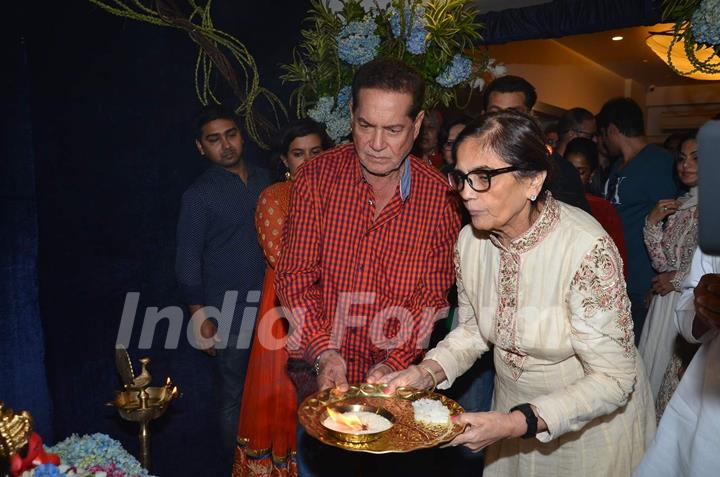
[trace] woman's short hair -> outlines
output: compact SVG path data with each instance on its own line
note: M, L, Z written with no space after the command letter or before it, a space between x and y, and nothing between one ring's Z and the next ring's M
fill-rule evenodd
M334 145L328 136L323 126L309 118L304 118L293 121L289 123L281 129L277 136L276 142L273 146L273 151L278 157L287 155L291 143L298 138L314 134L320 137L323 149L326 149Z
M321 140L323 150L330 148L334 145L332 141L327 134L323 126L310 118L305 118L290 122L281 129L275 137L271 144L271 151L269 167L280 181L287 169L280 156L287 156L289 147L295 139L313 134L319 136Z
M591 173L597 169L599 163L598 150L597 144L590 139L581 137L576 137L569 142L565 151L564 158L566 159L573 154L579 154L586 158Z
M520 177L531 177L539 172L546 171L547 175L541 191L540 196L550 189L553 173L548 150L542 128L535 118L527 114L509 110L484 114L469 123L457 138L453 148L453 156L457 161L457 152L460 145L471 138L479 142L479 147L493 152L510 165L520 169L514 173Z

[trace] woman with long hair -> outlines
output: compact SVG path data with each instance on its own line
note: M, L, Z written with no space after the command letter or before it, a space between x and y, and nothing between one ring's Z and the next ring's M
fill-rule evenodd
M644 229L644 240L654 268L658 274L653 278L652 289L653 296L640 340L639 349L646 365L659 419L678 382L683 363L682 354L686 365L692 356L693 348L685 349L682 340L676 340L678 334L673 323L677 301L681 293L681 284L688 274L698 238L698 222L697 191L698 177L696 132L690 132L680 140L676 157L676 169L678 180L689 191L680 197L660 200L647 217ZM673 368L669 376L665 376L669 366Z
M275 150L276 159L285 170L284 181L271 185L260 194L256 210L256 227L258 240L266 257L267 265L257 323L250 356L242 403L233 476L297 476L294 460L297 411L295 388L286 371L288 356L283 344L288 331L288 323L278 311L280 305L274 287L274 269L280 257L282 230L289 209L293 178L296 171L305 161L313 158L332 145L330 141L320 125L309 119L303 119L288 124L280 133Z

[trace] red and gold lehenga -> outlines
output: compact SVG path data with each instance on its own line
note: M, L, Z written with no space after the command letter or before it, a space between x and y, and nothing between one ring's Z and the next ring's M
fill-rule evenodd
M266 335L269 327L273 338L280 339L287 335L288 323L274 310L280 305L274 289L274 270L280 255L282 229L289 207L292 183L288 181L270 186L261 193L256 211L256 226L259 242L264 252L268 265L264 281L256 328L250 356L242 401L235 459L232 477L259 476L297 476L295 460L297 408L295 388L286 371L288 353L281 345L278 349L277 341Z

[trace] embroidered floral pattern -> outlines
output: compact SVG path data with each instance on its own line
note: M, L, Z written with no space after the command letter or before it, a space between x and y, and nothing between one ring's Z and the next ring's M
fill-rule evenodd
M560 207L557 202L548 191L545 198L545 204L540 216L532 225L529 230L511 242L508 248L511 252L522 254L527 252L536 246L553 230L554 230L559 222L560 211Z
M571 284L571 288L583 295L582 305L585 319L591 320L598 312L611 312L617 315L615 322L617 329L617 333L613 333L614 336L608 335L606 328L597 331L606 335L622 348L626 357L631 357L635 354L633 324L630 309L630 303L626 293L626 286L623 278L622 263L619 253L611 238L606 235L601 237L591 251L586 255Z
M491 240L500 250L500 267L498 288L499 298L496 313L496 345L503 360L511 369L512 376L516 381L522 373L526 356L519 348L517 342L517 324L516 320L518 296L518 291L521 255L539 244L559 223L560 207L548 191L546 197L545 204L540 216L529 230L511 242L507 248L502 245L496 237L491 236Z
M521 375L526 356L519 351L516 341L517 337L517 324L516 319L520 262L520 255L501 250L500 259L500 272L498 288L499 296L498 307L496 311L496 346L500 349L500 353L503 360L510 368L514 379L517 380Z

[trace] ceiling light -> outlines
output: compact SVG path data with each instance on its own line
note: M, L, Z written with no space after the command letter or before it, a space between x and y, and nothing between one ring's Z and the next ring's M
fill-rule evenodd
M624 37L619 35L615 36L614 35L611 39L614 41L619 41L623 40Z
M666 63L672 62L675 70L684 76L699 80L716 80L720 79L720 74L698 71L692 64L688 58L685 49L685 42L681 40L675 43L670 52L670 47L674 36L660 33L661 34L652 34L647 38L646 43L657 56ZM701 61L706 61L712 59L715 54L713 48L707 47L694 50L695 56Z

